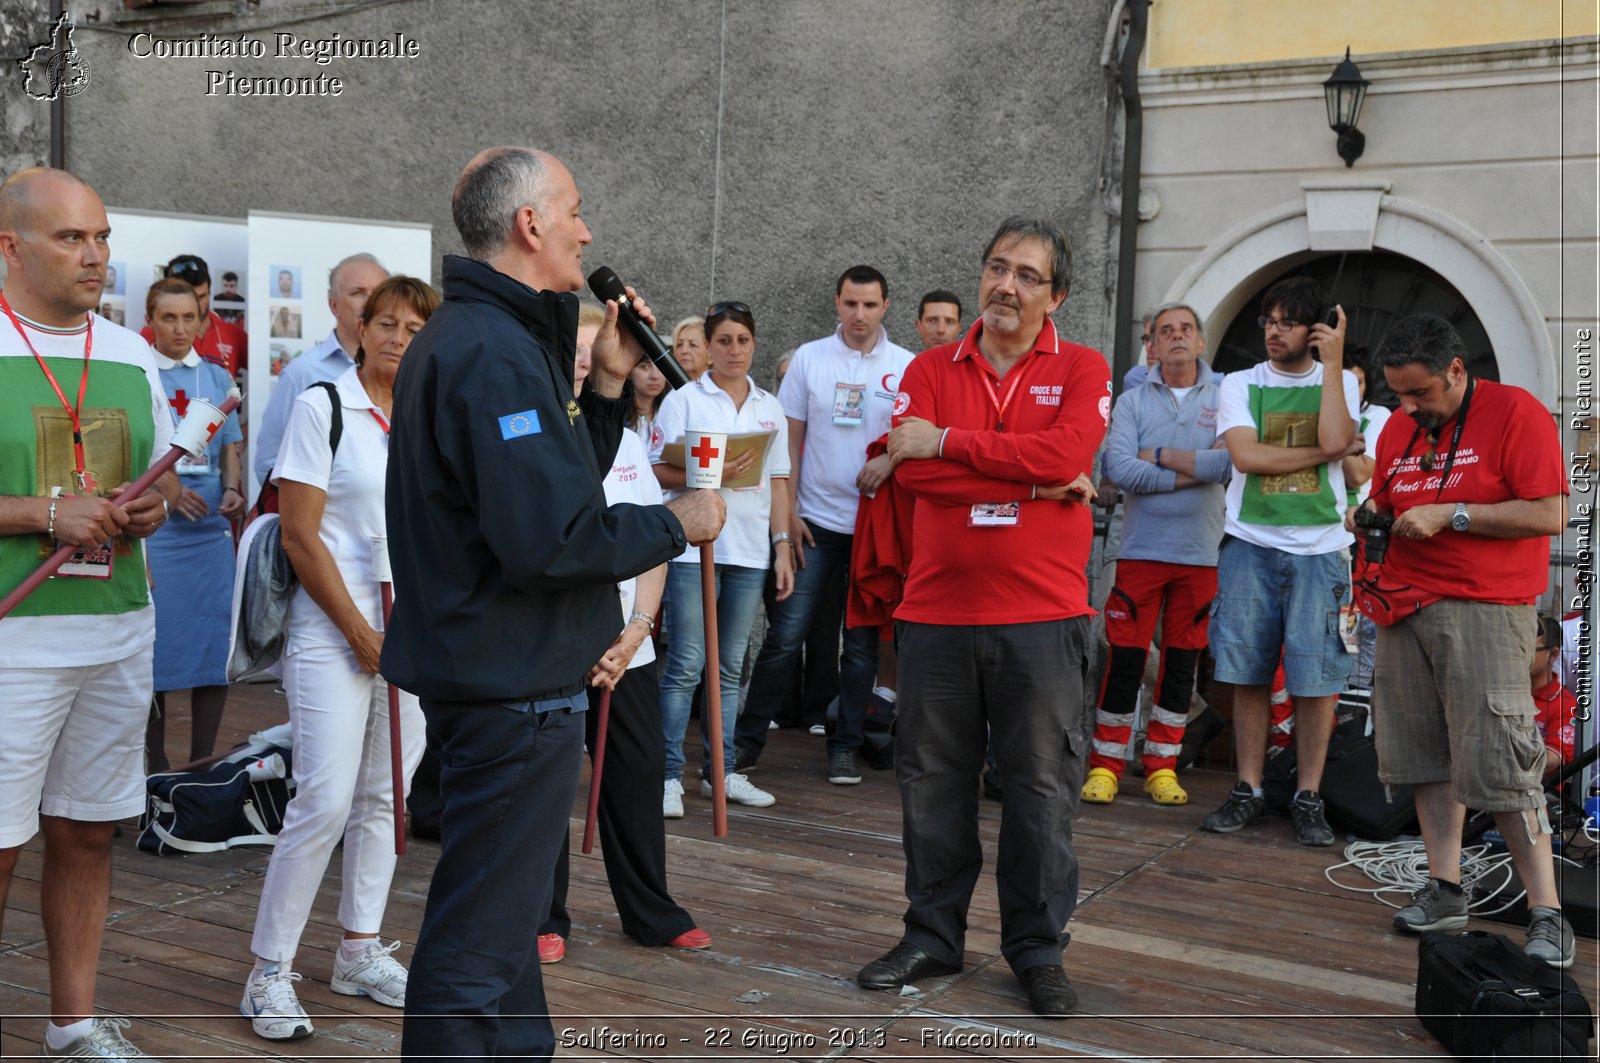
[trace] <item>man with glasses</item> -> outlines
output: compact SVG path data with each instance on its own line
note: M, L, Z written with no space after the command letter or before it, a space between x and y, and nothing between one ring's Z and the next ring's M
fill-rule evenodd
M211 308L210 289L211 279L207 262L197 255L185 254L173 258L165 268L165 275L185 281L194 288L200 311L200 322L193 348L200 356L225 368L231 376L237 375L240 368L247 366L247 336L242 328L224 320ZM147 323L139 333L148 343L154 340L154 329Z
M901 378L914 355L889 341L881 322L889 306L886 278L874 267L859 264L845 271L836 282L835 308L841 324L833 334L798 347L777 396L787 416L794 502L791 532L774 534L774 548L792 547L797 565L794 592L775 606L736 728L737 772L753 770L764 748L771 719L791 690L798 653L814 625L820 625L831 657L843 616L859 498L875 493L892 469L887 455L867 460L867 446L886 432ZM878 628L846 628L840 669L837 723L827 742L828 780L838 786L861 782L857 758L864 739L864 721L878 662Z
M1110 409L1109 366L1100 352L1061 340L1050 317L1067 298L1072 256L1065 236L1048 221L1013 216L1002 224L981 255L980 317L957 344L926 351L911 364L896 401L889 448L897 482L916 496L910 569L896 620L901 661L895 766L901 793L908 905L902 941L856 976L864 989L888 989L961 970L968 906L984 858L977 831L979 775L989 734L1004 787L1004 812L996 864L1003 954L1037 1014L1061 1018L1078 1002L1061 964L1067 925L1077 902L1078 874L1071 836L1088 743L1086 700L1090 623L1086 573L1093 522L1081 500Z
M1346 494L1341 459L1364 449L1355 427L1360 401L1354 376L1343 370L1345 315L1339 308L1334 326L1324 320L1331 300L1319 283L1297 276L1274 283L1260 300L1268 361L1226 377L1221 386L1217 431L1225 442L1236 471L1227 488L1223 543L1218 556L1218 593L1209 633L1217 681L1234 685L1233 721L1239 780L1223 805L1201 822L1204 830L1226 834L1265 820L1262 780L1269 723L1271 682L1281 660L1296 709L1295 727L1299 790L1290 806L1296 837L1305 846L1329 846L1334 840L1319 791L1338 693L1344 688L1353 659L1341 634L1341 610L1350 601L1349 534L1343 523Z
M1538 400L1520 388L1469 377L1464 343L1446 320L1419 313L1393 323L1376 357L1400 404L1377 442L1373 492L1363 507L1394 517L1386 560L1363 573L1361 607L1379 624L1372 711L1380 778L1386 785L1413 785L1430 878L1394 917L1394 927L1414 933L1465 927L1468 901L1459 884L1461 837L1466 806L1492 813L1527 892L1530 917L1525 952L1554 967L1568 967L1574 960L1573 931L1560 910L1542 779L1549 760L1529 684L1537 646L1559 646L1536 622L1535 601L1548 587L1551 537L1563 528L1568 488L1563 451L1553 419Z

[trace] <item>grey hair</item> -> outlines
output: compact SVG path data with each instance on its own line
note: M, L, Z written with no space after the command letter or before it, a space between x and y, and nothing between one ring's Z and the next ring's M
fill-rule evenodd
M980 259L980 264L988 260L997 246L1003 241L1014 241L1030 238L1043 242L1049 250L1051 262L1051 294L1064 296L1069 291L1072 275L1072 253L1068 239L1061 229L1047 220L1015 215L1004 220L986 247Z
M516 213L525 205L543 213L551 194L551 172L545 158L533 150L519 147L500 147L484 150L470 162L458 181L452 197L452 217L468 256L481 261L490 260L505 247Z
M357 252L340 260L329 272L329 298L338 298L338 280L341 273L346 267L359 262L370 263L384 272L387 278L389 272L373 254L365 252Z
M1469 355L1464 343L1454 328L1446 319L1430 313L1415 313L1393 322L1375 354L1375 362L1381 368L1399 368L1409 364L1421 364L1431 375L1443 377L1455 359L1460 359L1465 364Z
M1147 330L1155 324L1164 313L1174 310L1180 310L1187 311L1194 319L1197 334L1204 338L1203 322L1193 307L1183 302L1168 302L1156 308L1149 316Z

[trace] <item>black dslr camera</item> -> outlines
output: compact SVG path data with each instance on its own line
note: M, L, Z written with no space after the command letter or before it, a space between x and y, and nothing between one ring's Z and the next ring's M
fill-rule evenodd
M1395 519L1393 515L1367 506L1363 506L1355 510L1354 519L1355 526L1365 531L1363 558L1367 564L1374 565L1384 564L1391 541L1391 532Z

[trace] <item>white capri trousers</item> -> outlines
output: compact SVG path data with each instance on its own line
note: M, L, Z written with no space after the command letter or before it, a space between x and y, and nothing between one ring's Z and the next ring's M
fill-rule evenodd
M347 646L311 646L285 658L284 682L290 708L296 788L268 868L252 942L252 952L266 961L292 961L334 848L342 835L344 841L339 922L346 931L361 934L379 933L396 862L387 683L379 676L362 672ZM425 748L425 723L416 697L403 691L399 695L405 792Z

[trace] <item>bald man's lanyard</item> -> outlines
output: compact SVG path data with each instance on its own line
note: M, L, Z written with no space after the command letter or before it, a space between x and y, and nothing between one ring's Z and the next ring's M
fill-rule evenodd
M23 326L2 293L0 293L0 307L16 329L23 342L35 359L68 416L72 427L75 468L74 476L79 494L92 494L96 486L86 469L86 461L80 414L86 394L92 348L92 316L86 313L86 335L84 349L84 361L76 407L69 403L61 386L45 361L32 344Z

